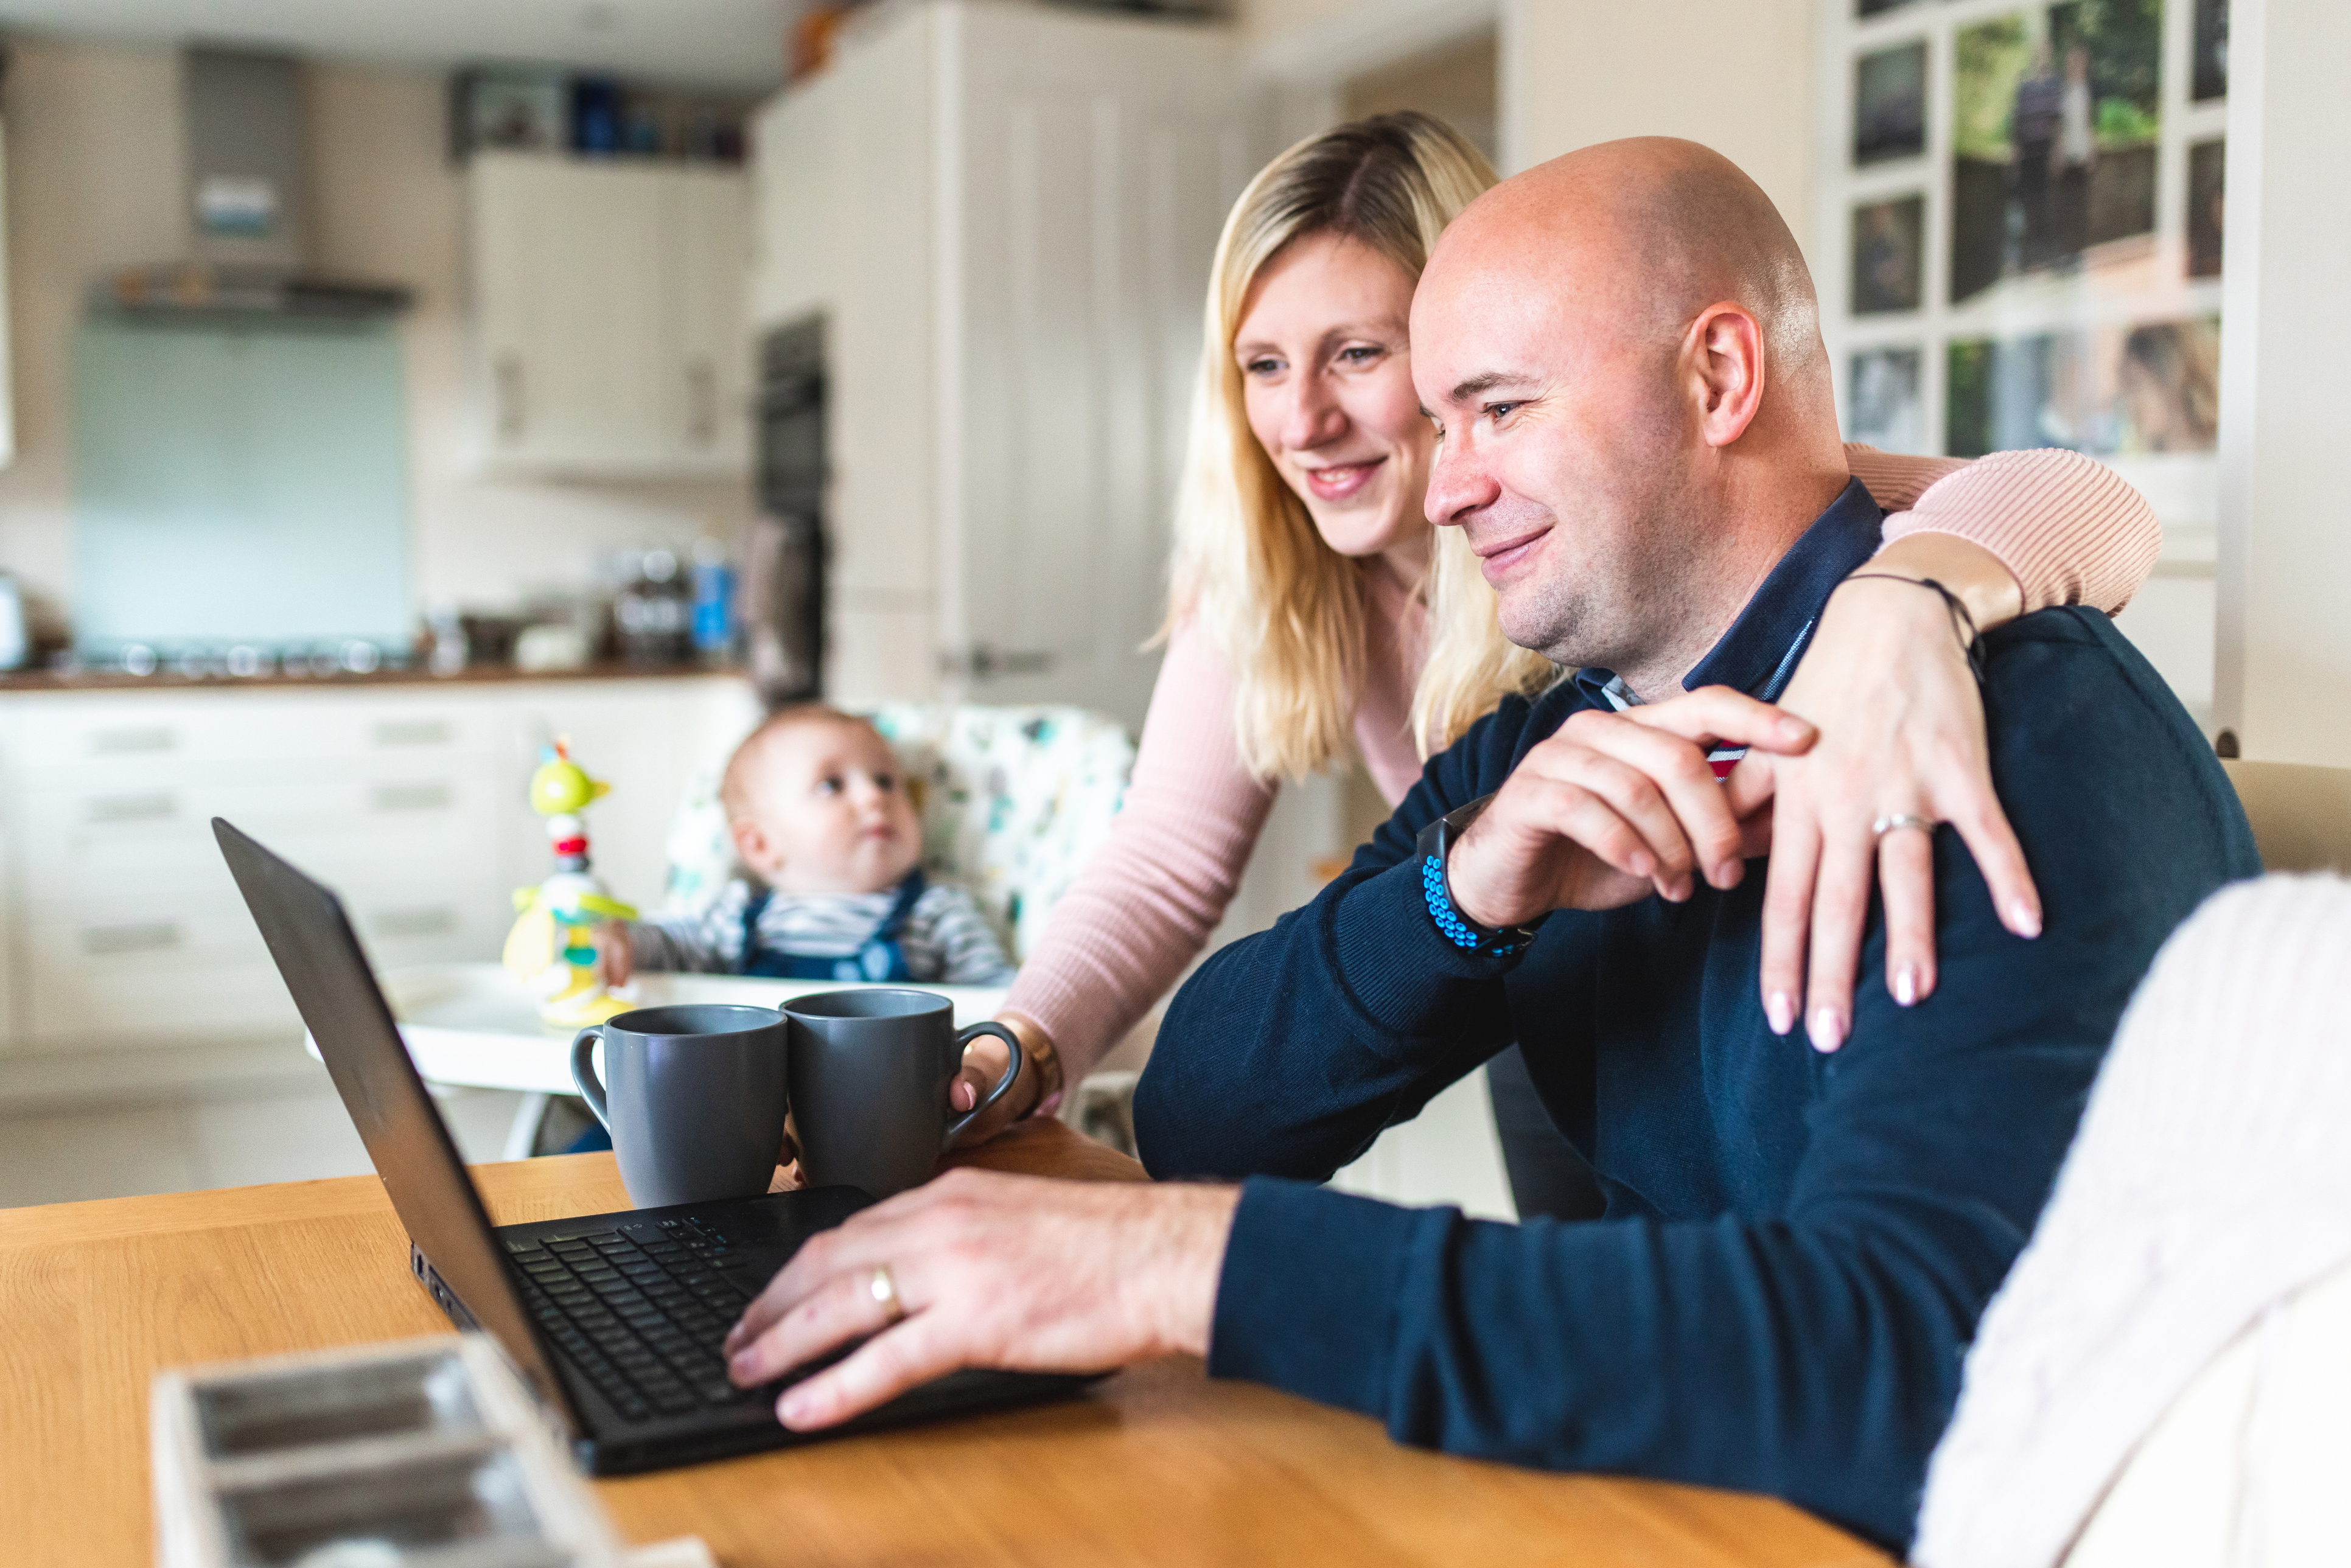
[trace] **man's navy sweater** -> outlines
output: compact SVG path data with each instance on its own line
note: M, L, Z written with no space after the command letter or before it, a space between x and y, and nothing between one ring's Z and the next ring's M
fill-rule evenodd
M1907 1010L1885 993L1883 913L1873 904L1849 1043L1831 1056L1768 1030L1757 994L1764 864L1753 862L1739 888L1599 914L1555 913L1519 960L1467 954L1440 936L1426 910L1413 841L1430 820L1499 788L1526 750L1596 698L1604 671L1503 706L1434 760L1393 817L1315 902L1213 956L1174 999L1134 1103L1139 1143L1156 1176L1247 1177L1218 1282L1209 1367L1378 1416L1400 1441L1547 1468L1630 1473L1777 1494L1889 1544L1907 1542L1928 1455L1951 1413L1974 1324L2035 1223L2123 1006L2165 936L2210 890L2259 869L2248 828L2210 748L2151 667L2095 612L2069 607L2027 616L1986 638L1984 697L1994 781L2043 893L2046 934L2028 942L2003 929L1970 854L1949 827L1934 834L1938 988ZM1599 1221L1503 1225L1386 1206L1312 1186L1514 1039L1555 1121L1593 1163L1608 1205ZM1876 549L1881 516L1856 484L1811 527L1687 681L1775 696L1835 582Z

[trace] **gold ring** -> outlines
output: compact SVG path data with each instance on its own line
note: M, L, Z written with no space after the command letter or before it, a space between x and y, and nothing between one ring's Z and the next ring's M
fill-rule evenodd
M1881 838L1890 831L1904 829L1916 829L1932 834L1939 824L1933 820L1923 816L1906 813L1892 813L1877 817L1873 823L1873 835Z
M906 1315L896 1288L892 1271L885 1263L873 1267L867 1282L867 1289L872 1299L885 1310L885 1322L893 1325Z

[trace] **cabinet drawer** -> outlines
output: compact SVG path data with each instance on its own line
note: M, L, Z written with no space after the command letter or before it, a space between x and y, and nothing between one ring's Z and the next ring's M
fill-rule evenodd
M196 1037L285 1032L299 1021L257 932L241 908L201 894L68 910L31 910L20 940L28 961L26 1025L34 1050L85 1044L152 1048Z
M301 1038L300 1018L266 956L252 963L175 967L92 965L70 973L42 973L29 988L29 1023L21 1049L35 1052L66 1050L154 1050L214 1040Z
M342 891L346 908L378 972L420 964L496 958L515 915L509 890L495 884L487 873L477 868L475 875L463 881L417 880L356 882Z
M0 1054L11 1050L17 1042L23 1008L22 991L17 982L16 956L15 937L16 894L13 884L12 843L6 822L7 801L0 799Z
M83 886L108 889L141 884L220 886L226 872L209 826L213 816L225 817L314 875L331 881L383 867L459 875L480 873L493 856L499 815L496 788L486 769L473 776L383 772L367 778L241 784L166 779L121 789L28 791L24 798L27 880L52 898Z
M29 782L62 769L76 776L86 770L134 776L141 768L174 770L188 763L273 761L337 758L384 759L488 755L496 729L488 706L449 699L272 691L47 699L19 704L10 727L13 764Z
M35 1050L83 1045L152 1048L204 1036L266 1035L299 1030L299 1022L277 968L234 884L224 875L224 891L162 895L137 903L110 899L41 909L30 922L27 1031ZM495 958L512 915L510 904L479 874L455 883L417 878L358 881L342 887L347 910L378 970L426 963Z

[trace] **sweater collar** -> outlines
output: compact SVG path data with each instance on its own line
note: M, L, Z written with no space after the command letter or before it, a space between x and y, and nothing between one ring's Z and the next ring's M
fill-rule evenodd
M1878 549L1884 515L1858 479L1849 484L1778 561L1725 633L1682 679L1686 691L1714 685L1727 685L1765 701L1775 700L1791 677L1831 591ZM1609 695L1611 686L1629 696L1612 671L1588 665L1575 674L1574 683L1589 704L1604 709L1627 706Z

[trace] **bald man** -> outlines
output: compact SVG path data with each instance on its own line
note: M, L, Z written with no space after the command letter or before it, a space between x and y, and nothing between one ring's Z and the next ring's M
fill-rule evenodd
M1838 583L1876 549L1881 515L1844 467L1812 284L1788 230L1751 181L1699 146L1650 139L1591 148L1501 183L1457 219L1432 256L1413 307L1413 374L1441 437L1427 497L1432 521L1466 530L1514 640L1578 671L1534 703L1512 698L1431 764L1391 821L1312 904L1212 956L1174 1000L1135 1104L1144 1156L1155 1176L1249 1180L1130 1189L959 1174L883 1205L813 1243L775 1281L730 1342L738 1379L767 1377L861 1333L862 1348L782 1396L788 1425L823 1426L952 1365L1097 1368L1172 1350L1207 1354L1212 1374L1252 1378L1381 1417L1398 1439L1530 1465L1633 1473L1779 1494L1890 1545L1903 1544L1976 1320L2032 1227L2123 1003L2166 934L2213 887L2258 870L2248 830L2210 752L2161 681L2095 612L2048 610L1991 633L1980 649L1995 782L2044 892L2045 934L2028 941L2004 928L1971 858L1948 829L1896 812L1883 852L1933 858L1941 978L1931 998L1906 1008L1872 988L1844 1030L1794 1033L1789 998L1756 999L1767 814L1717 778L1743 747L1801 751L1810 727L1771 706ZM1380 1205L1313 1186L1514 1039L1553 1118L1592 1163L1608 1204L1601 1220L1506 1226ZM1885 931L1871 910L1866 962L1882 963ZM1862 591L1934 594L1909 580Z

